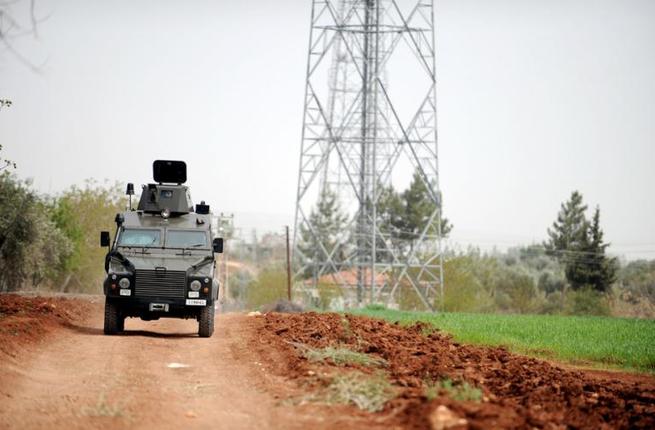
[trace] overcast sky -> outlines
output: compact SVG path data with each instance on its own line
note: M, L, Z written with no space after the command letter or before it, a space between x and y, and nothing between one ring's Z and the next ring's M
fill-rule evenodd
M4 146L3 155L18 162L18 176L32 179L39 192L56 193L90 178L148 183L154 158L186 159L193 199L209 201L215 212L235 212L237 225L280 230L282 224L293 222L310 12L310 0L250 1L58 1L36 0L36 15L50 17L38 26L38 39L26 36L14 41L17 51L41 67L40 75L33 73L5 50L0 50L0 97L12 99L14 105L0 113L0 143ZM445 214L455 224L451 245L508 246L543 240L563 201L577 188L591 207L599 204L607 240L613 243L612 251L630 258L655 256L655 0L443 0L436 3L438 96L441 180ZM412 85L402 76L388 76L390 87ZM19 5L13 9L17 18L28 25L29 19Z

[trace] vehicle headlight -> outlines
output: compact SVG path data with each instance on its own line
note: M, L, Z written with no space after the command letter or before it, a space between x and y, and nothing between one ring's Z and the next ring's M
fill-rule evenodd
M200 281L197 280L193 280L190 284L190 289L194 291L198 291L201 287L201 285Z
M119 282L119 286L122 288L129 288L130 286L130 282L129 278L121 278Z

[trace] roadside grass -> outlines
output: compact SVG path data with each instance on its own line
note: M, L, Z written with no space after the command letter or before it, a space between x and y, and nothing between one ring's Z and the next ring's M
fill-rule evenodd
M324 401L330 404L352 404L363 410L371 412L376 412L382 410L386 402L395 396L395 391L393 387L381 371L373 375L368 375L358 372L348 372L350 373L341 374L334 376L327 387L324 396Z
M354 314L383 319L408 325L418 322L425 322L452 335L459 342L485 345L504 346L513 352L566 362L573 364L603 368L617 368L642 372L655 373L655 320L583 316L472 314L464 313L437 313L396 311L373 306L369 308L351 311Z
M482 390L472 385L465 381L455 383L450 379L447 378L442 380L434 382L427 382L425 390L425 394L429 401L437 397L440 393L444 393L451 399L459 401L468 401L479 402L483 396Z
M381 358L354 351L342 346L338 346L336 347L330 346L320 349L310 347L306 345L302 345L301 348L303 356L307 358L308 360L316 362L322 362L328 360L339 366L351 364L366 366L382 366L386 365L386 361Z

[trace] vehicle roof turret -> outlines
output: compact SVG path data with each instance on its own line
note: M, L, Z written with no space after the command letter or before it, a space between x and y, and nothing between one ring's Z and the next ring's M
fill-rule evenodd
M160 214L175 217L193 212L193 205L188 187L183 185L186 180L186 163L182 161L160 160L156 160L153 164L153 178L158 183L152 183L144 186L137 209L149 214Z

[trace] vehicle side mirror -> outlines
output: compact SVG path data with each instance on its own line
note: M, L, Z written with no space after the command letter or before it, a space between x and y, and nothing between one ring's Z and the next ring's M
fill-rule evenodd
M103 247L109 247L110 245L111 240L110 239L110 233L107 231L102 231L100 235L100 246Z
M214 238L213 240L212 247L214 252L219 253L223 253L223 247L224 241L223 243L223 238Z

